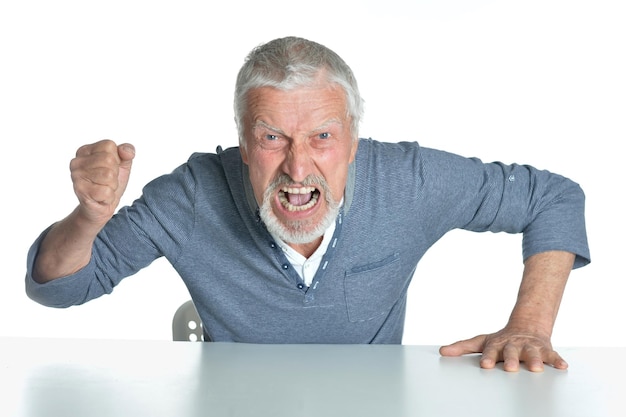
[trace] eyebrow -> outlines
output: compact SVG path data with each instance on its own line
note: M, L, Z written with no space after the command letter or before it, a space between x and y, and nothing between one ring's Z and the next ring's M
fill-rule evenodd
M253 130L257 129L258 127L262 127L280 134L282 135L286 135L284 131L281 129L277 127L272 126L261 120L257 120L253 126Z
M261 120L257 120L253 126L253 130L259 127L262 127L282 135L287 136L285 132L281 129L277 127L271 125ZM339 119L335 118L331 118L325 122L321 125L313 129L308 132L309 134L315 132L320 131L326 129L329 125L336 124L343 125L343 122Z

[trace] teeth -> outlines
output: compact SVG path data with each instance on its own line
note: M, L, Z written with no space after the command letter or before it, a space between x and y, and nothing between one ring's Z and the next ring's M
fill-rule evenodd
M283 188L279 194L279 201L287 210L291 212L302 211L307 210L311 208L317 203L319 196L319 192L313 192L317 190L312 187L306 187L304 188ZM313 193L310 201L306 204L300 206L296 206L290 203L286 197L285 197L284 193L299 194ZM306 190L308 191L301 191Z
M293 194L306 194L314 192L316 189L313 187L299 187L297 188L285 187L281 189L281 190L286 193Z

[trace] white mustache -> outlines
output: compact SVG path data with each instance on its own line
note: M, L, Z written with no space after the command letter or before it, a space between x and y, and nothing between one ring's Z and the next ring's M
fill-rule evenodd
M272 193L279 187L286 186L292 186L296 185L305 186L319 186L323 190L325 195L330 195L330 190L329 186L327 182L323 177L316 175L311 174L306 177L303 181L299 182L294 181L288 174L282 174L271 182L266 191Z

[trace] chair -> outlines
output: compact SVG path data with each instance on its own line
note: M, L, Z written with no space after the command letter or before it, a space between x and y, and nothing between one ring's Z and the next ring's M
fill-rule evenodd
M173 341L195 341L200 342L204 341L203 328L201 320L194 305L192 299L182 304L176 311L173 318L172 325Z

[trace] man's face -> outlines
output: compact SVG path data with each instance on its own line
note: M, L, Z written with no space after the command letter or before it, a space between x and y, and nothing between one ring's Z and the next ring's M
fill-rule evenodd
M248 95L248 104L245 121L245 146L241 148L243 161L249 166L250 180L264 221L268 228L288 243L303 244L316 241L337 215L337 207L343 196L346 183L349 164L354 160L358 142L354 140L350 129L351 121L347 113L345 94L342 89L324 82L320 82L312 86L286 91L265 87L251 90Z

